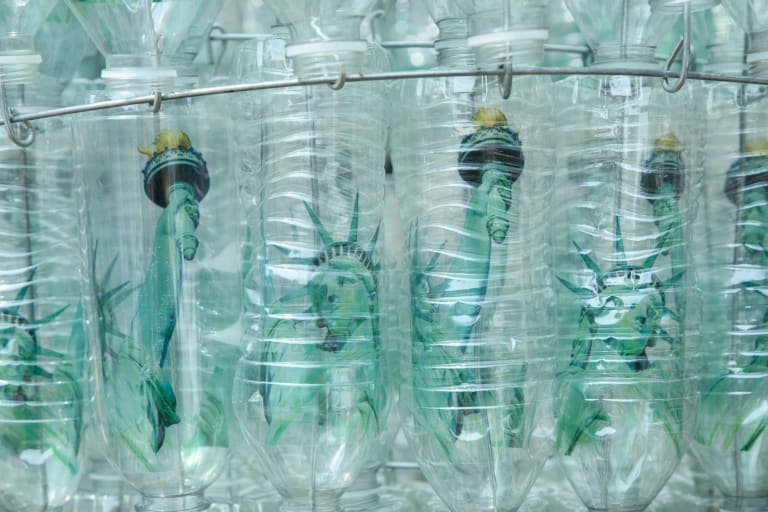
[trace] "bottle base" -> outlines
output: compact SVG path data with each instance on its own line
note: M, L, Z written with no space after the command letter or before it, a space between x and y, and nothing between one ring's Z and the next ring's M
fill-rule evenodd
M724 496L721 508L721 512L763 512L768 511L768 496L757 497Z
M647 509L649 505L646 505L638 507L623 507L619 506L617 507L599 508L587 507L588 512L643 512Z
M196 494L194 495L167 497L152 497L144 496L142 502L137 504L135 508L136 512L201 512L207 510L211 505L210 501L201 495Z

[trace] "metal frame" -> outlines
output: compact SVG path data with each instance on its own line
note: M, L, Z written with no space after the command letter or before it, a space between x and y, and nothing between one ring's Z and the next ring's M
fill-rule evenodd
M497 77L502 97L507 98L511 92L513 77L537 75L542 76L566 75L609 76L619 75L657 78L661 79L663 88L670 93L678 92L688 80L713 81L768 86L768 78L762 78L690 71L691 61L691 20L690 5L686 1L683 12L684 21L683 34L663 69L543 67L533 67L516 69L509 63L496 69L403 71L381 73L348 75L342 72L338 77L329 77L272 81L207 87L167 93L157 91L153 94L118 100L104 101L19 115L8 107L4 84L0 80L0 125L5 125L11 141L22 147L28 147L34 140L34 131L28 121L137 105L146 105L155 113L160 112L163 102L206 96L292 87L326 85L336 90L342 89L346 83L452 77ZM241 41L257 38L258 34L229 33L219 25L214 25L209 32L209 44L213 41ZM546 45L544 50L581 54L587 57L592 51L586 47L563 45ZM431 48L433 43L422 41L403 41L399 42L384 42L383 46L389 48ZM681 72L672 71L671 67L682 51ZM22 125L17 130L16 124Z

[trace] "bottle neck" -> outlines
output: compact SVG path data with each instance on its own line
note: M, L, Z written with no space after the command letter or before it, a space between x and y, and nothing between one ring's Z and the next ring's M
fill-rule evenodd
M711 45L707 47L708 60L702 67L703 71L713 73L721 73L735 75L742 75L748 73L750 67L746 64L743 50L735 48L731 45Z
M636 45L630 46L609 44L600 46L596 49L595 56L594 66L626 68L653 68L657 67L654 56L655 46Z
M439 37L435 42L434 47L437 52L438 65L446 67L473 67L475 63L474 51L468 46L467 39L469 35L468 19L446 19L438 22L439 33Z
M62 94L65 84L57 78L42 74L39 74L34 81L24 86L25 92L26 104L38 107L44 107L51 108L61 106L62 102Z
M107 95L116 99L120 98L153 93L157 91L168 92L174 85L178 76L174 70L167 68L145 67L107 67L102 73L106 88Z
M328 77L337 77L343 72L349 75L361 74L367 44L361 40L351 41L338 41L291 44L286 47L286 56L292 59L293 67L297 76L304 79Z
M41 56L35 52L33 38L24 36L5 36L0 38L0 80L6 84L20 84L31 83L36 78L38 65L42 62Z
M473 15L470 20L472 34L468 40L468 46L475 51L477 64L481 68L493 68L510 63L514 67L538 66L543 61L544 44L549 38L544 7L525 7L508 11L491 10Z
M326 494L318 492L313 498L306 498L284 497L280 507L280 512L304 512L308 511L319 512L340 512L341 509L339 496L334 494Z

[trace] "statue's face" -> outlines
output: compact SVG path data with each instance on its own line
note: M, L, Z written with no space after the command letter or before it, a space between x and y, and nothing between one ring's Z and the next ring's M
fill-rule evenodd
M508 211L511 204L512 190L511 192L512 183L505 168L501 166L490 166L484 173L482 179L482 187L488 189L487 225L488 233L495 243L503 243L506 238L509 228Z
M369 293L364 280L367 272L361 265L359 271L355 271L355 266L340 268L332 263L326 269L320 270L312 281L312 299L318 318L318 325L327 328L329 334L336 337L349 337L363 321L370 320L371 309Z
M663 304L663 299L653 282L654 272L647 270L631 268L609 271L605 276L605 287L590 305L595 313L591 327L596 336L611 337L622 354L629 355L639 355L644 351L652 334L660 321L659 307Z

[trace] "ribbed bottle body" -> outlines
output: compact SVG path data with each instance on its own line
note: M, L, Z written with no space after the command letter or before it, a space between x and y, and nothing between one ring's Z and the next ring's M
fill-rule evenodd
M80 303L80 275L78 266L77 215L69 126L59 119L37 122L37 140L33 148L21 149L4 137L0 142L0 276L0 429L0 509L42 511L62 506L75 492L82 469L82 437L87 408L87 358Z
M517 510L548 456L544 431L550 411L547 388L551 375L545 348L553 343L551 282L547 222L547 195L554 155L548 133L552 125L547 80L516 76L510 99L502 100L495 79L455 78L403 82L397 99L402 113L393 131L392 151L407 238L406 264L410 303L411 339L403 340L401 402L404 429L425 476L452 510Z
M582 501L593 510L643 510L659 492L684 453L695 401L686 377L686 342L696 338L700 316L690 243L702 173L699 135L692 102L698 91L693 85L675 95L664 92L655 80L614 75L603 79L571 77L560 85L563 124L559 127L558 176L555 187L556 221L553 238L558 305L557 374L555 380L555 417L556 449L565 472Z
M208 124L215 116L205 114L205 103L190 105L169 105L158 115L139 108L82 116L76 124L75 135L83 201L81 222L86 311L95 363L97 422L104 433L107 459L146 498L141 507L147 510L205 507L199 496L217 476L226 460L229 445L228 408L242 316L240 245L241 223L230 151L230 130L226 123Z
M341 493L355 481L386 424L388 399L382 382L386 377L381 338L381 261L384 184L384 149L385 133L383 92L379 84L349 84L338 92L327 87L289 88L252 95L242 104L238 145L242 200L246 203L254 253L247 278L249 319L244 340L245 357L241 361L235 387L235 401L242 428L270 472L268 476L287 501L286 507L334 508Z
M750 85L711 84L706 86L707 136L706 177L701 212L702 252L698 262L704 293L704 320L698 373L701 401L698 425L691 446L720 491L740 510L760 510L768 504L768 466L766 462L768 414L766 407L768 396L768 347L765 343L768 302L766 295L766 264L764 246L766 191L768 183L768 147L765 132L767 98L762 88Z

